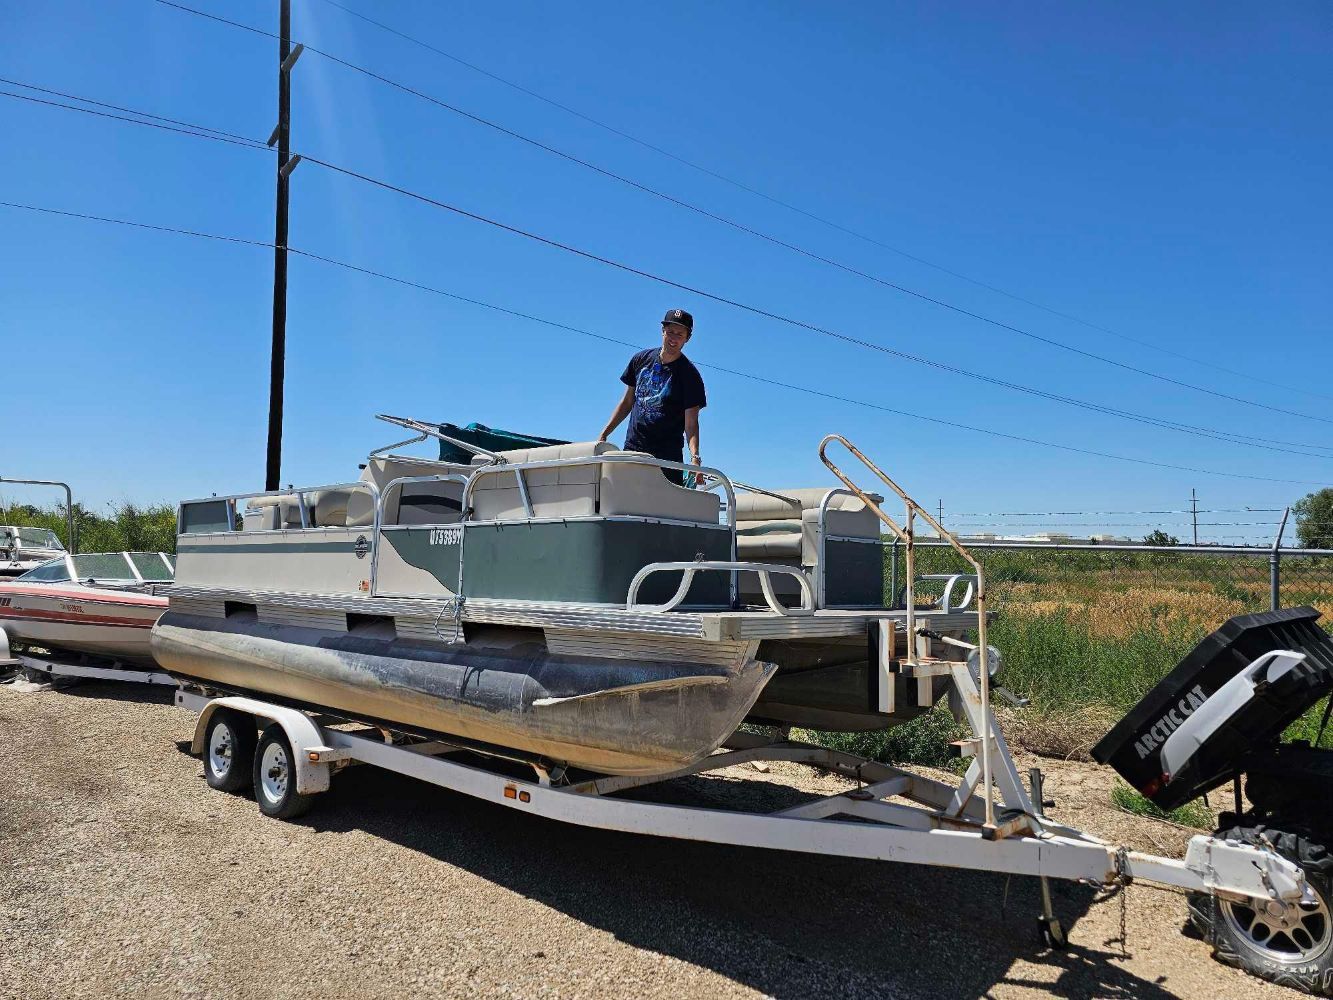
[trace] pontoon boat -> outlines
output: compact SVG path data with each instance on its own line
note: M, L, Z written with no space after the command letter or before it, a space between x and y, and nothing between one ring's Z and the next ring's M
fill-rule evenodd
M926 712L949 688L948 669L885 672L877 644L961 662L970 648L960 636L979 625L977 609L886 607L879 496L840 488L765 490L734 483L718 469L696 469L714 489L688 489L669 483L660 470L684 467L592 441L491 452L460 429L389 417L393 422L442 441L442 460L373 452L357 482L255 496L242 494L187 501L179 509L178 569L168 611L154 631L153 654L169 673L208 690L256 693L548 759L554 767L620 774L660 773L691 764L716 749L745 720L843 730L883 729Z

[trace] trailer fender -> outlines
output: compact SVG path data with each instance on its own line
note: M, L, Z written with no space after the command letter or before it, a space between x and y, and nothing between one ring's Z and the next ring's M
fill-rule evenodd
M330 754L320 729L308 715L300 711L240 696L227 696L210 700L203 707L196 725L191 745L192 754L198 755L203 752L205 736L210 718L218 709L228 709L269 721L281 725L292 747L296 770L296 789L299 794L312 794L328 791L331 781ZM317 753L322 759L314 762L309 758L312 752ZM178 694L177 703L182 703Z
M3 626L0 626L0 666L15 666L19 665L19 660L12 656L9 637Z

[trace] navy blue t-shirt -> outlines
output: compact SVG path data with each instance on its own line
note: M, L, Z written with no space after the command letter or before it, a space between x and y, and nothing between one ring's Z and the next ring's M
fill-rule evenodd
M684 355L669 363L660 362L660 348L653 347L636 353L630 360L621 378L622 383L634 388L634 402L625 439L625 450L646 452L660 459L677 461L681 458L685 424L684 415L687 409L706 406L705 386L698 370Z

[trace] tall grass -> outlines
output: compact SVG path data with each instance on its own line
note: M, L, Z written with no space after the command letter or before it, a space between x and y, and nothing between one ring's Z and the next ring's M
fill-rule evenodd
M175 551L176 511L174 506L159 504L143 507L128 503L110 507L105 515L89 510L77 502L72 506L79 552L134 551ZM70 545L65 509L63 505L47 508L15 503L7 505L0 501L0 524L47 528L55 532L67 549Z

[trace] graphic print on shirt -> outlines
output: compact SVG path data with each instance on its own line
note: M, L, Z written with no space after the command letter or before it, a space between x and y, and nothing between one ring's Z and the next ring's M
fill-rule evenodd
M670 370L657 361L643 367L637 375L635 394L637 403L648 413L656 414L661 412L670 390L672 380Z

